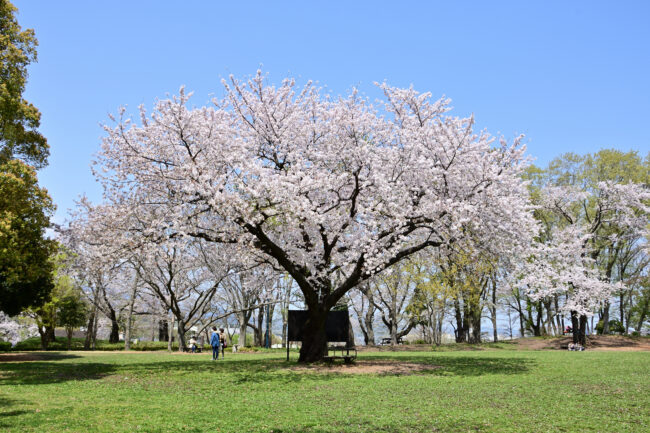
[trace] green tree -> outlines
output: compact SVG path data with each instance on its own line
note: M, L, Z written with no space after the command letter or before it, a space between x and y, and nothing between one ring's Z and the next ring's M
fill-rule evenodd
M16 8L7 0L0 0L0 165L14 158L20 158L37 168L41 168L47 164L47 158L49 154L49 147L46 140L36 129L40 124L40 111L22 97L28 76L27 67L30 63L36 61L37 57L36 49L37 41L32 29L22 30L15 17Z
M43 306L52 287L52 265L49 259L53 251L53 243L44 237L54 206L45 189L39 187L35 170L46 165L49 149L45 138L36 130L40 122L40 113L34 106L22 98L27 78L27 66L36 59L36 41L33 30L22 30L15 17L16 8L9 1L0 0L0 310L12 316L30 306Z
M47 298L38 306L32 306L27 313L36 321L41 339L41 349L46 350L51 342L55 341L55 326L64 326L68 334L68 347L69 347L73 329L83 325L86 317L86 306L82 299L82 293L74 278L69 275L70 263L70 255L61 247L54 242L53 246L59 248L49 261L52 267L53 287L47 294Z
M70 351L71 342L74 329L84 325L88 314L88 310L85 303L82 298L80 290L75 287L74 289L67 292L59 299L58 306L58 324L66 329L67 337L67 347Z
M17 314L26 307L42 305L53 286L52 281L52 265L50 258L54 250L54 242L45 238L45 228L49 226L49 217L55 208L45 189L38 187L35 171L29 166L18 160L12 160L0 166L0 309L11 316Z

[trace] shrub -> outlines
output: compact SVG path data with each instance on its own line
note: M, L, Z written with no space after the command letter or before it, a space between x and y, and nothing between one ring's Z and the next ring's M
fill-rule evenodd
M609 323L609 332L611 333L615 333L622 334L626 331L622 323L618 320L610 320ZM603 320L601 320L597 323L596 328L596 330L597 334L602 335L603 333Z
M7 351L11 350L11 344L10 342L0 341L0 351Z
M130 350L145 351L167 350L167 341L160 342L140 341L136 344L132 342ZM28 351L41 350L40 337L34 337L18 343L13 349L17 351ZM110 343L106 340L96 340L95 350L108 351L119 351L124 350L124 342ZM50 343L47 349L57 351L67 349L67 339L58 336L56 341ZM72 338L71 350L83 350L84 343L84 339L78 338ZM175 342L172 346L172 350L177 351L179 346Z

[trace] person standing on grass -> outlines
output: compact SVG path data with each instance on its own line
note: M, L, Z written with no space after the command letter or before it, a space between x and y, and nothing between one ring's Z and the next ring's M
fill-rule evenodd
M227 345L226 340L227 337L226 336L224 328L221 328L219 329L220 333L220 339L221 347L222 359L225 358L225 349Z
M212 329L213 331L211 337L210 343L212 347L212 358L213 360L217 360L219 355L220 341L221 339L216 327L217 326L213 326Z

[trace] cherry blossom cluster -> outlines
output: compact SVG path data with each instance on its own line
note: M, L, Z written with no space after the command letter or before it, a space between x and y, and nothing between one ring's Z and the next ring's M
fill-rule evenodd
M469 230L482 246L509 255L529 241L536 229L521 173L527 164L521 138L509 143L473 129L473 119L450 116L449 100L431 100L431 94L379 84L385 98L374 105L355 90L345 97L334 97L310 83L299 89L290 78L277 87L268 84L260 71L248 80L224 82L226 96L207 107L190 107L190 95L182 89L179 95L158 102L150 114L141 106L139 121L132 120L122 108L114 124L105 126L106 133L94 169L105 188L106 208L104 222L126 232L125 243L189 237L219 243L238 244L289 272L304 292L308 304L316 301L311 292L332 293L331 304L362 280L423 249L447 245L465 237ZM334 274L346 276L332 288Z

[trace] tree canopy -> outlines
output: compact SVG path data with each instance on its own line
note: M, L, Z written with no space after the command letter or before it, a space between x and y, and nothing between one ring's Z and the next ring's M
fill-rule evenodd
M28 76L27 66L37 59L36 47L38 43L32 29L22 30L15 17L16 8L7 0L0 0L0 164L14 158L20 158L38 168L45 166L49 155L49 147L44 136L36 130L40 124L40 113L38 109L22 97Z
M36 59L36 41L33 30L22 30L15 18L16 8L7 0L0 0L0 309L10 315L16 314L26 307L42 304L52 287L52 266L50 262L52 243L44 237L54 206L46 190L39 187L35 170L46 165L49 149L45 138L36 130L40 121L40 113L34 106L22 98L27 78L27 66Z

